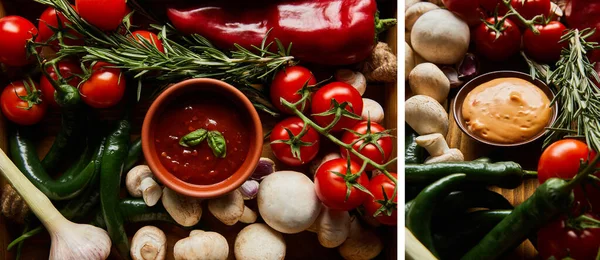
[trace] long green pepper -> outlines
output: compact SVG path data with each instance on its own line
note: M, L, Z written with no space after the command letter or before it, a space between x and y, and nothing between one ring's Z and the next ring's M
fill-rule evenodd
M129 258L129 244L127 235L124 228L124 218L118 207L119 201L120 182L125 160L128 154L128 146L129 146L131 126L127 120L122 120L118 122L116 130L110 134L105 143L105 149L102 158L101 164L100 187L100 193L102 213L107 226L107 230L113 244L118 250L122 257Z

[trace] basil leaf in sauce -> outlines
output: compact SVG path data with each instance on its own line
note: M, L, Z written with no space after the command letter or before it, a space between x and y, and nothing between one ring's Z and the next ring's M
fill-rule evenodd
M208 134L207 130L203 129L198 129L184 136L180 139L179 144L180 145L184 147L190 147L198 145L203 141L205 140Z
M211 149L212 149L214 155L219 158L225 158L226 154L226 143L225 139L221 133L217 131L211 131L209 132L208 133L208 144Z

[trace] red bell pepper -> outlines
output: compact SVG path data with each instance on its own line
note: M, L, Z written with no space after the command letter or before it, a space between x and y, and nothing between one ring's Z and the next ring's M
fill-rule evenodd
M578 29L595 28L596 30L595 34L588 38L588 41L600 42L600 1L596 0L569 0L565 7L565 17L569 27ZM592 62L600 62L600 50L593 50L588 57L589 57Z
M394 24L396 19L378 19L375 0L292 0L266 1L262 4L221 1L217 2L200 4L190 8L168 8L167 13L169 18L177 30L189 34L196 33L205 37L218 47L225 49L234 49L234 42L249 50L253 50L252 46L260 46L269 29L268 42L278 38L286 47L292 42L292 55L301 60L315 63L333 65L344 65L360 62L368 57L376 44L376 34Z

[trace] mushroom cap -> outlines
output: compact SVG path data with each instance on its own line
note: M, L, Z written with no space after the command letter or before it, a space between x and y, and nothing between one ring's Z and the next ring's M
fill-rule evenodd
M166 244L167 240L166 236L164 232L158 228L153 226L144 226L137 231L133 237L130 248L130 253L133 260L164 260L166 255Z
M148 177L153 178L153 174L149 166L145 165L137 165L128 172L126 176L126 186L128 191L131 196L136 197L142 197L142 190L139 189L142 181L143 180Z
M321 207L321 203L316 195L314 184L307 176L302 173L293 171L279 171L268 176L261 182L257 198L259 213L268 225L278 231L283 233L292 234L301 232L309 228L319 215Z
M225 237L215 232L195 232L193 230L189 237L180 240L175 244L173 249L174 253L174 258L177 260L195 260L199 259L222 260L228 259L229 251L229 246Z
M286 245L282 235L267 225L260 223L256 223L248 226L241 230L238 234L235 240L234 249L235 259L254 260L262 260L266 259L273 260L281 260L285 258L286 250Z
M199 222L202 215L202 211L201 202L199 199L188 197L177 193L169 188L165 187L163 191L162 199L162 203L164 207L171 217L179 224L185 227L193 226Z
M442 105L434 99L428 96L422 95L415 95L405 101L405 120L419 135L423 135L435 133L440 133L445 136L448 132L449 124L448 114Z
M244 211L244 200L241 192L237 189L225 195L208 201L208 208L211 213L218 219L223 223L230 226L236 224L242 215Z

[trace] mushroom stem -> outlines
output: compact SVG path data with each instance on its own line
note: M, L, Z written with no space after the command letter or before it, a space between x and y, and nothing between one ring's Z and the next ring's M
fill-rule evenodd
M161 230L153 226L145 226L138 230L135 234L132 240L130 251L131 256L133 260L164 260L166 255L166 243L167 241L165 233Z
M340 69L335 72L335 80L343 82L352 85L354 88L358 90L361 96L365 93L367 86L366 78L363 74L359 72L355 72L351 70L345 69Z
M431 156L438 156L443 154L450 149L442 134L434 133L435 134L430 134L417 137L415 141L418 145L426 149Z
M158 201L162 195L162 189L155 180L152 172L147 165L138 165L130 170L127 174L126 179L126 186L128 191L131 196L136 197L143 197L145 203L149 206L154 206Z
M142 191L142 195L145 202L148 206L154 206L159 201L161 196L162 196L162 190L156 181L152 178L146 178L140 183L140 187L139 190Z

